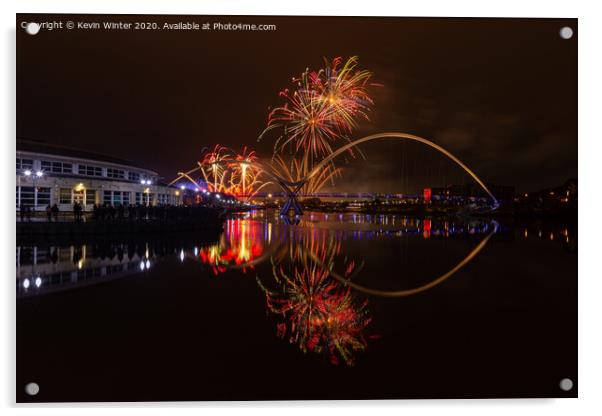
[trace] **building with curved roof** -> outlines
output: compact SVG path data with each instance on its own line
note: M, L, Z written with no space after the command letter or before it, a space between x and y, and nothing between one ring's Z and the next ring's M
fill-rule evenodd
M168 204L177 205L181 203L181 195L177 188L164 185L160 183L158 174L154 171L122 159L78 149L53 145L38 140L18 138L16 145L16 205L18 210L26 206L38 211L45 210L47 206L56 204L61 211L71 210L76 202L81 204L86 211L91 211L94 205L119 205L142 204L153 205Z

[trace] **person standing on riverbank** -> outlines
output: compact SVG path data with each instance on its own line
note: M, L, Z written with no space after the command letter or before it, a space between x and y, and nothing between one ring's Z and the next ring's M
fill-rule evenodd
M55 222L58 222L58 219L59 209L56 203L52 206L51 210L54 217Z

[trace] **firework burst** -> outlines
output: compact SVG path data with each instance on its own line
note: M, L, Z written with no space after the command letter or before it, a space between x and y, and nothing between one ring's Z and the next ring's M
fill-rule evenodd
M214 146L213 150L208 150L203 153L201 160L197 162L205 181L209 185L211 192L226 192L227 183L226 180L230 173L226 169L227 165L225 162L231 158L232 154L231 150L228 148L218 144Z
M353 56L343 63L343 59L339 57L330 62L326 61L326 67L323 71L323 76L316 75L312 77L314 87L320 94L320 99L328 103L333 109L337 127L344 133L350 134L357 125L356 119L361 118L369 120L368 113L374 103L367 90L370 85L369 81L372 75L370 71L356 69L359 60L357 56Z
M286 253L288 263L282 259L277 263L272 258L273 276L280 289L275 291L268 290L258 278L258 283L265 293L268 310L283 317L283 321L277 324L277 335L281 338L288 338L289 342L298 346L304 352L326 353L334 365L339 364L341 359L348 365L354 365L354 353L364 350L368 344L363 333L371 320L366 309L367 302L358 303L348 288L329 277L334 258L340 251L340 243L333 239L321 238L318 233L313 236L292 243ZM346 265L345 278L351 278L356 264L350 260ZM312 256L308 255L308 249L320 258L319 262L313 261Z
M239 154L227 147L218 144L211 149L205 149L202 153L200 159L197 163L197 167L187 172L179 172L178 177L169 184L185 179L193 183L195 187L200 188L206 187L212 192L220 192L236 196L248 200L263 188L271 183L261 180L263 171L255 153L245 146ZM200 179L194 179L192 175L196 172L200 172Z
M331 61L325 60L325 67L317 71L306 70L298 77L292 77L294 87L285 89L278 94L285 100L283 104L270 111L266 127L259 137L259 141L271 131L281 131L275 141L273 154L278 170L298 179L305 177L321 159L331 154L336 143L341 140L350 142L349 136L357 126L358 119L368 119L368 114L373 104L368 90L372 74L370 71L357 69L359 59L355 56L344 61L339 57ZM316 192L339 172L332 162L324 168L325 172L321 174L314 185L305 188ZM291 162L280 161L288 152Z
M284 179L291 182L298 182L304 180L308 175L310 171L306 158L298 159L293 158L288 163L281 155L275 155L271 164L273 170ZM316 193L328 183L333 183L334 178L340 175L341 169L332 164L327 164L319 173L306 180L300 191L301 195Z
M245 146L240 153L235 153L231 156L231 160L227 165L231 173L228 192L238 196L249 198L256 194L262 188L268 184L260 180L263 171L259 164L256 154Z
M285 134L277 139L274 150L281 153L290 145L295 154L302 151L313 157L323 156L332 152L331 143L339 137L339 129L335 122L336 118L335 108L322 98L318 92L311 88L304 74L302 82L304 87L292 92L287 89L279 94L287 100L284 106L278 107L270 112L268 120L268 126L264 132L284 126Z
M357 125L357 118L367 118L373 103L368 91L370 85L371 71L357 69L359 58L354 56L344 62L339 56L330 62L325 59L326 67L317 71L306 70L298 77L293 77L294 88L281 91L278 96L285 98L285 103L273 109L269 114L266 128L260 136L260 140L268 132L275 129L284 130L275 142L274 151L282 153L289 146L295 153L300 151L322 157L332 152L332 143L350 134Z

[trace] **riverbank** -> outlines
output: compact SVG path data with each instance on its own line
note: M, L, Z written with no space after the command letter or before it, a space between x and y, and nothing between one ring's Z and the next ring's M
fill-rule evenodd
M168 218L163 217L146 219L119 218L103 220L92 218L85 218L80 221L69 220L49 221L38 220L34 221L16 221L16 234L18 240L29 237L60 236L89 236L123 234L158 234L180 232L206 232L212 234L221 232L225 218L218 210L204 209L196 215L191 215Z
M538 209L530 207L519 207L508 204L503 204L494 210L486 206L465 206L421 205L416 204L408 205L369 205L359 208L351 208L335 204L306 205L302 203L302 209L308 212L312 211L316 212L331 213L349 213L379 215L399 215L418 218L441 217L465 217L469 216L493 218L506 218L543 219L548 218L552 219L557 218L565 220L576 221L577 217L577 205L575 204L564 207L561 209Z
M85 236L108 235L131 234L156 234L171 233L194 232L221 233L224 221L219 221L204 222L194 221L169 221L121 222L110 223L90 222L16 222L16 228L17 240L32 237L59 236Z

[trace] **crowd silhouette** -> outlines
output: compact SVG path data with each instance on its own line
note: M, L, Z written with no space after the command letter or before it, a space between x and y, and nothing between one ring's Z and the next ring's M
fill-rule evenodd
M137 204L121 204L117 205L105 204L94 204L92 212L92 221L106 222L145 221L178 221L196 219L204 217L214 217L218 213L215 209L202 205L181 205L161 204L157 205Z
M210 219L218 216L219 208L203 205L182 205L160 204L156 205L138 204L94 204L91 212L86 213L83 203L75 202L72 207L72 218L69 218L69 211L63 211L63 221L83 222L86 214L85 221L104 222L179 221L205 219ZM30 222L36 213L32 206L23 204L19 208L19 217L21 222ZM45 209L46 222L58 222L60 210L57 204L52 205L48 204Z

